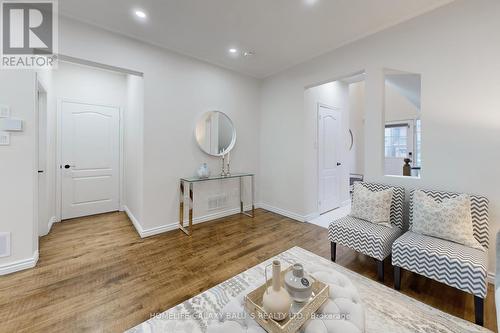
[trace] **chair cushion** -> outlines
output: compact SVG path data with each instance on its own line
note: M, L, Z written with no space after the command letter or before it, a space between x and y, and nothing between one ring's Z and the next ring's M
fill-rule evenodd
M347 216L333 222L329 225L329 240L352 249L379 260L384 260L391 252L393 242L403 233L401 229L397 227L387 227L359 219L349 216Z
M487 282L487 257L485 252L445 240L423 235L409 231L400 237L394 242L392 250L392 261L393 265L409 270L440 282L475 295L484 298L486 294Z

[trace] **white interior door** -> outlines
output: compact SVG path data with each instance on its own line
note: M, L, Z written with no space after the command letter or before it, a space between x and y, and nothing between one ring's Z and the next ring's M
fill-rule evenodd
M340 111L324 106L319 105L318 114L318 129L319 175L319 209L321 214L336 208L340 207L341 162L340 157L340 141L341 115Z
M62 101L62 123L61 150L62 164L62 219L66 219L119 210L119 108L89 104Z

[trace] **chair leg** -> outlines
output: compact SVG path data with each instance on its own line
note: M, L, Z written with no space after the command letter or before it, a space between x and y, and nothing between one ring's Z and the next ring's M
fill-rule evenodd
M377 261L378 279L381 282L385 281L384 280L384 260L375 260Z
M395 266L394 267L394 288L399 291L401 286L401 267Z
M475 312L475 323L478 325L483 326L484 322L484 299L480 297L476 296L474 296Z
M332 242L331 243L331 259L334 263L336 260L336 243Z

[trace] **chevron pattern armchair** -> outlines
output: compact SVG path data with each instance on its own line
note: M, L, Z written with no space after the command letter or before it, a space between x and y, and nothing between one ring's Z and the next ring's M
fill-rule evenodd
M395 289L399 291L401 283L401 269L405 269L430 278L474 295L475 305L475 320L477 324L483 325L483 312L484 300L487 290L487 252L472 248L456 243L408 231L394 242L392 249L392 262L394 269ZM488 200L481 196L471 195L471 208L474 236L484 248L488 250L489 242L488 219ZM458 193L423 190L427 195L439 202L447 198L457 197ZM411 231L413 217L413 203L414 191L410 193L409 222Z
M375 192L393 188L393 194L390 215L391 228L349 216L337 220L330 223L328 231L328 236L331 243L331 257L332 261L336 261L336 245L339 244L350 248L373 258L377 261L378 271L378 280L384 281L384 260L391 254L392 244L395 240L403 234L403 209L405 193L404 188L380 184L364 182L358 182L368 189Z

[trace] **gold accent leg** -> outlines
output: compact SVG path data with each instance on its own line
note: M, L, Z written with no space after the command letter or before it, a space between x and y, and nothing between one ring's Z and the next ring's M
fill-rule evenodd
M240 213L244 215L253 218L255 217L254 195L254 176L250 176L251 178L251 202L252 204L251 213L245 212L244 210L242 197L243 189L243 177L240 177Z
M188 235L189 235L189 231L184 228L184 183L181 179L180 183L179 192L179 229L181 230Z
M240 213L244 213L243 195L243 177L239 177L239 184L240 190L239 188L240 204Z
M255 217L255 182L253 174L251 177L251 184L252 208L252 218Z
M189 226L188 235L192 235L193 214L194 198L193 183L189 183Z
M189 224L188 228L184 227L184 214L185 194L184 196L185 186L184 181L180 181L179 214L179 229L183 231L186 235L190 236L192 232L193 212L193 184L189 182L189 195L190 199L189 204Z

